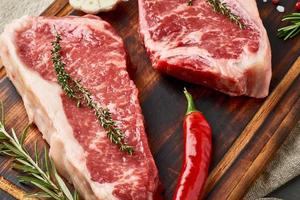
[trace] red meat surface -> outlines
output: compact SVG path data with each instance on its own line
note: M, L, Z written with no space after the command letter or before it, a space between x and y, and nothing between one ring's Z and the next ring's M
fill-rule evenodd
M97 17L89 15L84 17L66 17L62 18L50 17L24 17L7 26L1 37L1 57L11 80L15 85L23 99L29 117L35 122L50 146L50 153L62 174L72 181L85 199L110 199L135 200L152 199L158 184L158 173L149 148L144 127L142 114L138 99L138 91L126 70L126 55L122 40L110 25ZM55 40L56 29L61 36L62 57L66 70L74 80L79 80L91 92L93 97L101 106L109 109L118 126L125 134L125 141L134 147L134 152L132 156L120 151L117 145L112 144L107 137L106 133L97 120L92 110L85 107L78 108L75 102L64 94L57 83L56 76L51 58L51 41Z
M240 20L246 25L246 29L242 29L223 15L215 12L206 0L193 0L193 5L189 6L186 0L172 0L168 1L162 0L139 0L139 12L140 34L152 62L153 67L159 71L189 82L204 85L215 89L233 96L244 95L260 98L268 95L271 76L271 51L267 34L259 16L255 0L222 0L233 13L240 17Z

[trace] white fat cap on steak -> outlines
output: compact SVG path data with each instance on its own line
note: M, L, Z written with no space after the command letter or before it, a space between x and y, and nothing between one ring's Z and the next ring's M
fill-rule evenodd
M70 5L75 9L80 10L86 13L95 14L99 12L105 11L109 11L115 8L115 7L121 0L69 0Z

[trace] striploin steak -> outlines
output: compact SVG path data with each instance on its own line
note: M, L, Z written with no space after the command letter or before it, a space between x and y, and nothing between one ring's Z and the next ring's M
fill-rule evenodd
M111 26L96 16L88 15L83 17L32 17L26 16L14 21L6 27L0 41L1 53L1 58L6 69L8 75L22 97L28 116L37 126L50 146L50 154L62 175L72 182L83 197L89 200L148 200L152 199L158 184L158 173L148 145L143 122L143 118L138 100L138 92L134 84L130 79L126 69L126 55L122 41ZM119 150L117 145L112 144L107 137L106 133L97 120L92 110L85 107L78 108L75 102L66 96L57 82L56 76L51 58L51 41L55 40L56 31L61 35L62 57L63 61L66 65L66 69L75 80L79 80L92 93L93 97L100 105L109 109L112 114L112 118L118 123L118 127L125 133L125 139L127 143L133 146L135 151L132 156Z
M242 30L235 24L223 15L215 12L207 0L193 0L192 5L188 5L188 0L139 0L139 14L140 34L152 62L154 68L161 72L166 73L178 78L192 83L201 84L215 89L233 96L245 95L260 98L264 97L268 95L271 76L271 52L269 42L266 31L260 18L255 0L220 0L235 14L240 17L241 21L246 25L246 29Z

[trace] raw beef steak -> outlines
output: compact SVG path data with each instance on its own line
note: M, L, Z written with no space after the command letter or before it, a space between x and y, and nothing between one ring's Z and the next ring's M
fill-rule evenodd
M214 12L207 0L193 0L193 5L188 7L187 0L139 0L139 13L140 33L146 47L154 68L162 72L193 83L204 85L234 96L241 95L246 95L259 98L267 96L271 77L271 52L268 37L259 15L255 0L222 0L236 15L240 16L247 28L242 30L227 18L221 14Z
M134 84L130 79L126 70L126 57L122 40L108 23L95 16L90 15L83 17L66 17L62 18L50 17L24 17L14 21L6 27L4 32L1 36L1 57L10 79L16 87L22 97L29 117L37 126L50 146L50 154L62 175L72 181L77 189L85 199L98 200L113 200L117 199L128 200L134 199L138 200L151 199L158 185L158 173L148 145L143 122L143 118L138 100L138 92ZM135 152L132 156L120 151L117 146L113 144L108 140L105 132L90 109L84 107L80 108L76 107L76 103L65 95L57 83L53 65L51 61L51 43L55 38L55 28L61 36L62 57L66 65L66 69L75 80L81 80L83 85L93 94L93 98L101 105L110 109L113 119L117 121L119 126L125 133L127 142L134 147Z

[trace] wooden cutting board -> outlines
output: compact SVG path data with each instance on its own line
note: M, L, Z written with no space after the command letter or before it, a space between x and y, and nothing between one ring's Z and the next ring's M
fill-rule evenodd
M182 119L185 112L186 103L182 91L186 86L196 100L197 107L203 112L213 127L213 157L210 174L206 188L205 199L218 200L229 199L240 200L269 161L300 118L300 81L299 77L300 69L300 37L285 42L276 38L276 32L283 14L277 12L270 2L266 4L258 1L259 10L271 42L272 50L273 75L270 90L270 95L265 99L256 99L245 97L231 97L204 87L186 83L161 74L153 70L138 35L138 9L136 0L122 3L115 11L98 15L112 24L123 39L129 55L130 62L129 71L140 92L140 100L144 114L150 147L158 167L161 181L165 188L165 199L171 199L181 165L181 159L183 150ZM18 132L27 125L27 117L20 97L2 69L0 73L0 100L4 102L6 110L6 120L8 128L15 127ZM22 199L24 191L31 192L33 188L19 184L16 178L20 174L11 169L11 160L0 156L0 188L9 193L17 199ZM73 11L65 0L58 0L45 11L42 15L48 16L83 15L84 13ZM38 131L34 128L30 133L26 143L31 151L34 141L38 141L40 146L45 145ZM292 12L296 0L285 3L287 12ZM0 199L15 199L6 193L0 190Z

